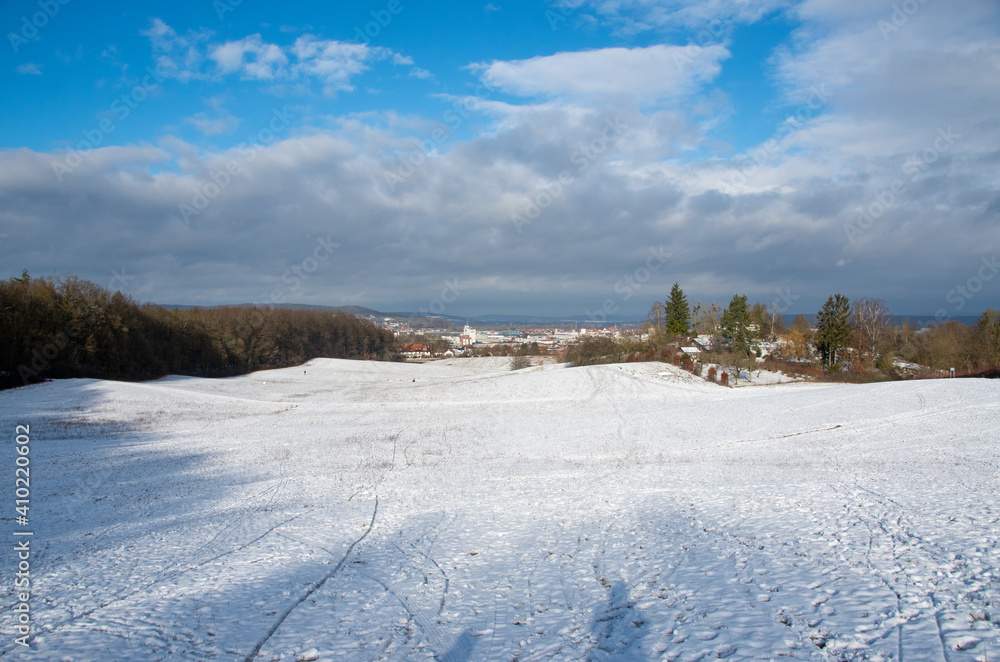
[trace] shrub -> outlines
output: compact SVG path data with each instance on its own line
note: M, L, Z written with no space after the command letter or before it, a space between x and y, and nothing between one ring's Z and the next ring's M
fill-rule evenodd
M729 376L727 372L723 372L721 375L720 380L720 384L724 386L728 386L729 384Z
M512 371L524 369L530 367L531 365L530 359L526 356L515 355L511 357L509 368Z
M700 362L696 362L693 366L693 370L692 371L694 375L698 376L702 376L702 365Z
M710 366L708 370L708 380L712 382L716 381L718 371L715 366Z
M586 337L581 341L570 346L564 356L562 360L579 366L625 362L627 355L623 344L610 338L600 337Z

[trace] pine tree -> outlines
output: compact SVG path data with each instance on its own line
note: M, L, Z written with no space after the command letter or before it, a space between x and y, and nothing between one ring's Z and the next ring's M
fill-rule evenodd
M721 335L724 341L735 354L746 355L755 346L756 335L750 328L751 320L746 296L734 295L729 305L723 313L720 322Z
M665 314L666 328L668 333L676 336L681 336L685 335L689 332L691 324L691 310L685 295L677 282L673 284L670 294L670 296L665 305Z
M721 336L732 352L729 363L734 369L734 375L737 381L742 370L747 370L748 375L757 361L751 355L751 351L757 348L757 333L751 327L752 320L746 296L735 295L723 314L720 322Z
M849 299L841 294L837 294L828 298L817 316L815 342L821 354L824 365L830 368L836 365L838 351L847 346L852 334L852 328L849 321L851 313Z

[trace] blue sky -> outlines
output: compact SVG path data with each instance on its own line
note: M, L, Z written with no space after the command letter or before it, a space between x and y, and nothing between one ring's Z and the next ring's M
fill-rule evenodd
M813 312L833 292L886 299L896 313L965 315L1000 306L1000 280L992 266L1000 249L1000 121L1000 5L973 1L885 3L858 0L475 2L264 3L224 0L179 4L106 2L98 9L77 0L0 3L3 32L0 168L0 277L72 273L149 302L174 303L298 302L472 315L490 312L567 315L642 314L678 280L692 298L727 302L736 292L792 312Z

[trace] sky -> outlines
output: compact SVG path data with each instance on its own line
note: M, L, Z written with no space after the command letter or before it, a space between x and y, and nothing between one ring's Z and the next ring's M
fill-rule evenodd
M456 315L525 314L601 318L643 314L678 281L690 299L726 303L737 293L786 313L813 313L834 293L885 300L895 314L966 316L1000 306L1000 3L989 0L732 0L378 1L330 3L217 0L177 3L62 0L0 1L0 128L0 277L76 275L143 301L165 304L304 303Z

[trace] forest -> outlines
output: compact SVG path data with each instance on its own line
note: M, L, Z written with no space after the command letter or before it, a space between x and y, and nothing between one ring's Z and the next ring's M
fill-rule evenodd
M398 359L393 333L355 316L339 312L243 306L179 309L139 303L119 292L113 292L74 276L34 278L26 274L0 282L0 387L13 387L55 378L84 377L123 380L153 379L169 374L200 376L230 376L258 370L298 365L316 357L380 360Z

